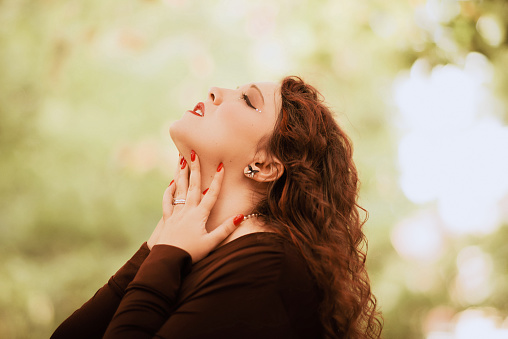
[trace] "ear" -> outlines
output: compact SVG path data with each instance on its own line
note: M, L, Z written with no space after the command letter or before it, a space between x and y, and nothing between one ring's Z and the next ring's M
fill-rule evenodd
M281 177L284 172L284 167L280 160L273 156L269 156L264 152L259 152L256 156L252 163L251 163L245 167L244 172L245 176L258 182L268 182L275 181Z

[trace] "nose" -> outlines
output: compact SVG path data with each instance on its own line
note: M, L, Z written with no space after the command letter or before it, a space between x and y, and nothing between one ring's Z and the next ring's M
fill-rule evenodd
M208 98L212 101L214 105L219 105L222 103L223 97L223 92L220 88L216 87L211 87L208 94Z

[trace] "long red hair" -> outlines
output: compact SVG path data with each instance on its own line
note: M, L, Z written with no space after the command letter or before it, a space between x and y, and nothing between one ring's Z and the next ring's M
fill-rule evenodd
M307 262L323 297L320 309L325 338L379 338L382 328L381 317L376 308L376 299L372 293L365 265L367 244L362 228L366 218L362 218L360 211L367 212L357 204L358 190L358 174L352 158L352 142L337 124L318 91L298 77L286 77L281 83L282 107L273 133L269 138L266 145L268 152L284 164L284 172L278 180L269 184L267 196L260 201L255 209L274 230L292 242L299 250Z

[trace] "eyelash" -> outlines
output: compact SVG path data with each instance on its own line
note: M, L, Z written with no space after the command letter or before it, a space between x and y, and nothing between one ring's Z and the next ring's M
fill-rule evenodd
M242 94L241 98L246 102L248 106L256 110L257 110L251 103L249 98L248 97L245 93L242 93Z

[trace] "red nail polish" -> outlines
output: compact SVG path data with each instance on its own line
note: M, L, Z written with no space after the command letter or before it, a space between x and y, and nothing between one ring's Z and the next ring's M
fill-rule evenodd
M218 167L217 170L217 172L220 172L221 171L223 167L223 163L221 162Z
M202 193L204 195L208 192L209 188L205 189Z
M183 156L180 160L180 165L182 165L184 160L185 160Z
M168 186L168 187L172 185L174 182L174 180L172 180Z
M187 163L185 159L183 159L181 169L184 169L185 168Z
M195 158L196 154L194 150L191 150L191 161L194 162L195 160Z
M238 214L233 220L234 225L237 226L244 220L244 215L242 214Z

